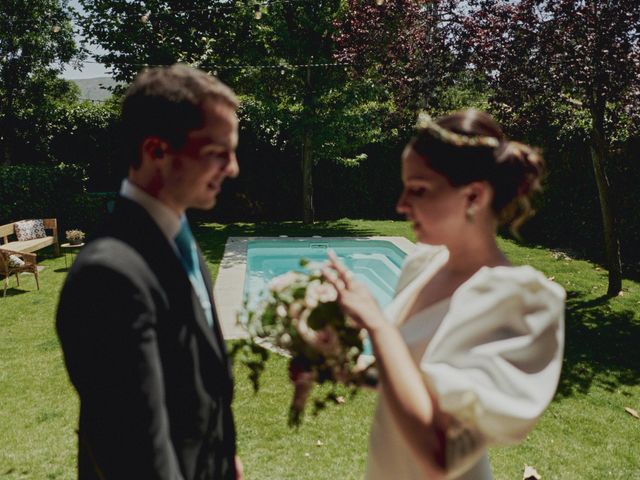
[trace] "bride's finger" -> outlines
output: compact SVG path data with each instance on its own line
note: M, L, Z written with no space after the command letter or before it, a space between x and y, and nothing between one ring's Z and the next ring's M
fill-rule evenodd
M338 273L339 278L343 281L345 285L349 288L352 280L353 276L352 272L345 267L338 259L335 253L331 249L328 253L332 268Z
M337 273L332 269L327 267L322 269L323 276L329 283L335 287L339 295L340 295L342 291L345 287L345 283L338 277Z

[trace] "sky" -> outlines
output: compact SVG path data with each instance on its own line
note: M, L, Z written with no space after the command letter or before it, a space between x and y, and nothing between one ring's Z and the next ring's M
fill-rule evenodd
M110 76L104 65L97 63L90 58L87 59L87 60L80 69L74 69L71 65L66 65L64 72L60 75L66 79L85 79L90 78ZM82 12L82 7L79 5L78 0L70 0L68 4ZM91 45L87 45L90 51L89 57L94 53L101 51L96 47Z

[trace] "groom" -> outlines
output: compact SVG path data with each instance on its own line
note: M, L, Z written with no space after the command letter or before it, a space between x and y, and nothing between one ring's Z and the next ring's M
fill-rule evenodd
M78 478L82 480L109 479L233 480L242 478L242 467L236 455L234 423L231 408L233 386L228 358L213 304L210 275L184 215L187 208L212 209L225 177L237 177L239 169L235 153L238 141L237 98L227 86L201 71L181 65L146 70L136 78L123 99L122 120L128 168L113 214L78 256L63 287L57 314L57 328L69 376L80 398L78 441Z

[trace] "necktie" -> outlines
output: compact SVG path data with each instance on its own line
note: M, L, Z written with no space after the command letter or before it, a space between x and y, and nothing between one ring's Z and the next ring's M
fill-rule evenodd
M195 241L188 224L186 218L182 218L180 230L174 239L176 245L180 254L180 260L199 299L208 321L210 327L213 325L213 319L210 298L200 270Z
M197 256L195 248L195 239L194 241L190 228L185 218L181 222L181 227L174 240L177 247L180 253L180 260L186 272L190 275L195 274L197 263Z

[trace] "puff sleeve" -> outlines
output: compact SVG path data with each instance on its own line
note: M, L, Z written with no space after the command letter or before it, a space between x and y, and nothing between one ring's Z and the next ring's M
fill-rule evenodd
M509 267L483 268L457 290L451 300L450 309L426 350L419 365L427 384L438 399L440 408L454 419L454 423L480 446L496 443L513 443L524 438L553 398L559 379L563 355L565 291L532 267Z

